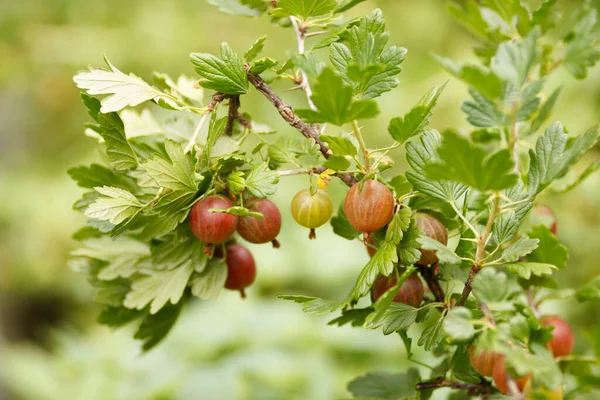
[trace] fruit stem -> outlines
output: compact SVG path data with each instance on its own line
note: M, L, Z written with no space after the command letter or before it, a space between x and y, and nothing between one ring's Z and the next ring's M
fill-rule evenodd
M363 154L366 172L369 173L371 168L370 167L370 159L369 161L370 155L369 151L367 148L363 138L360 131L357 120L353 120L352 123L353 133L357 139L362 150Z
M242 299L246 299L246 297L247 297L244 289L242 289L241 288L240 293Z
M272 243L273 248L277 248L277 249L281 247L281 246L280 242L276 239L274 239L273 238Z
M311 240L316 239L316 234L315 229L311 228L310 231L308 238Z

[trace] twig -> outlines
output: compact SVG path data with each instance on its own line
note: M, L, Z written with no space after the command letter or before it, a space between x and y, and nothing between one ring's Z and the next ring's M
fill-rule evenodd
M423 266L418 264L417 266L421 275L426 282L434 296L437 302L445 303L445 295L443 290L440 285L438 280L435 278L432 267Z
M251 73L249 69L249 65L246 65L247 75L250 83L272 103L286 122L300 132L306 137L315 141L324 157L328 159L332 153L324 142L320 140L318 131L312 126L306 123L293 112L292 108L283 101L269 86L260 76ZM348 173L336 174L336 176L349 186L353 185L358 182L353 175Z
M304 54L305 48L306 29L299 26L294 15L289 17L293 28L296 35L298 46L298 54ZM301 81L300 86L306 94L307 100L310 108L314 111L318 110L312 100L312 91L309 84L307 76L304 70L300 69L302 78L302 83Z
M491 383L482 379L480 383L467 383L451 381L448 381L442 378L438 378L437 380L430 382L426 382L417 384L416 387L417 390L435 389L440 388L447 387L455 389L467 390L469 395L482 394L485 398L492 393L492 388Z
M229 103L228 118L225 130L225 135L231 136L233 129L233 125L236 119L238 119L239 112L238 112L240 105L240 100L238 95L229 96Z
M352 123L353 131L354 136L356 137L358 141L362 151L365 165L365 169L367 173L370 172L370 159L369 161L370 155L369 151L367 148L361 133L360 128L357 121L353 119Z
M208 117L215 107L227 97L227 95L220 93L216 93L213 97L212 101L208 104L189 142L185 149L185 153L187 153L192 149L196 142L199 133L202 127L208 118Z
M493 193L493 203L485 229L482 235L478 237L476 255L474 264L471 268L469 275L462 293L457 305L460 306L464 306L471 292L472 288L471 288L473 280L476 275L482 267L482 263L484 259L485 252L485 248L488 242L492 229L494 221L500 211L500 200L501 198L498 193Z

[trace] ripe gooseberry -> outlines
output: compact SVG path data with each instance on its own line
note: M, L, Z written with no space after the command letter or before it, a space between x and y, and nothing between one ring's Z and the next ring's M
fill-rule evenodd
M276 238L280 231L281 225L281 215L276 205L271 201L267 199L262 199L252 198L245 203L245 207L251 211L259 213L263 215L262 219L257 218L250 216L244 216L239 218L237 230L241 237L251 243L260 244L269 242L273 242L273 247L277 248L280 246Z
M198 201L192 208L189 218L191 229L195 236L204 243L211 244L215 244L223 242L231 237L237 228L239 218L235 215L224 213L209 211L212 209L227 209L233 206L233 202L229 199L220 195L212 195Z
M333 205L330 195L324 190L320 189L312 196L310 190L306 189L297 193L293 199L291 205L291 210L293 217L298 224L310 229L309 239L316 239L315 229L323 225L331 218L333 211Z
M412 274L403 282L398 293L394 297L393 301L407 304L413 307L419 307L423 300L424 296L424 288L420 278L419 278L417 274ZM397 278L394 276L385 277L387 276L380 275L375 281L371 290L371 298L372 302L376 302L384 293L397 284Z
M431 238L445 245L448 243L448 233L441 221L431 215L423 213L417 213L415 216L416 222L416 226ZM431 250L419 249L421 256L417 263L421 265L429 265L438 262L438 258L435 250Z
M236 290L240 291L242 298L246 297L244 290L254 282L256 275L256 267L254 259L250 251L240 244L231 244L226 247L227 278L225 284L225 288L232 290Z
M475 346L471 345L469 348L469 358L474 369L482 375L490 377L493 375L493 370L496 363L501 356L501 354L489 351L483 351L476 353Z
M362 183L362 190L360 190L361 182L354 184L347 193L344 203L344 211L349 223L357 230L369 234L382 228L389 222L393 215L395 202L391 191L383 184L375 180L369 180ZM369 235L365 235L365 240L368 240Z
M573 349L574 343L574 335L568 323L562 319L555 315L548 315L542 317L540 320L542 326L554 326L554 330L552 332L552 338L548 344L555 358L557 357L569 355Z
M508 379L509 375L505 368L505 359L502 355L497 361L494 366L492 375L494 382L499 390L504 394L509 394ZM531 377L528 376L518 378L512 377L516 384L519 391L522 392L525 386Z
M554 212L549 206L545 205L538 205L533 208L532 214L533 220L534 225L538 224L542 224L548 227L555 236L557 233L557 218Z

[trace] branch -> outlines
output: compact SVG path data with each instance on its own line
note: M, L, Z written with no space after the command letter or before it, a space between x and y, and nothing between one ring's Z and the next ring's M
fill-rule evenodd
M433 294L437 302L445 303L445 295L443 290L440 285L438 280L435 278L434 274L433 267L429 267L420 265L417 266L421 275L426 282L429 288Z
M492 388L491 383L487 381L482 379L480 383L467 383L451 381L447 381L441 377L436 380L431 382L426 382L417 384L416 387L417 390L435 389L444 387L448 387L454 389L467 390L469 395L482 394L485 398L493 392Z
M229 96L229 103L228 118L225 130L225 135L231 136L233 129L234 120L238 119L239 112L238 112L240 105L240 100L238 95Z
M293 112L292 108L283 101L269 86L261 77L250 72L249 65L246 65L247 74L249 82L273 104L281 116L288 124L296 129L300 132L307 138L314 140L319 147L321 152L327 160L332 154L326 144L320 140L318 130L305 122ZM353 185L358 182L353 175L348 173L336 174L336 176L349 186Z
M189 142L185 149L185 153L188 153L194 146L196 142L199 133L202 127L208 118L210 114L218 104L227 98L227 95L222 93L217 92L213 95L213 99L211 101L207 106Z
M306 27L300 27L297 22L295 17L291 16L289 18L291 22L293 28L296 35L298 46L298 54L304 54L305 50L305 46L304 46L306 35ZM300 69L302 78L302 83L301 81L300 86L306 94L307 100L310 108L314 111L318 110L312 100L312 91L309 83L308 78L304 70Z
M470 271L462 293L457 305L460 306L464 306L472 289L472 282L476 275L481 269L485 253L485 249L492 230L494 220L500 212L500 195L497 193L493 193L493 205L489 215L485 229L482 235L478 237L475 262Z

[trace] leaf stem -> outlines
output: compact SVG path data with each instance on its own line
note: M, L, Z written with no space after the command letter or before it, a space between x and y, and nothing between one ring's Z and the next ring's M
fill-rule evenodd
M478 240L480 236L479 232L477 230L470 222L462 213L458 208L455 202L450 202L450 204L454 211L456 212L460 219L464 220L463 221L471 231L472 231L476 238L476 240Z
M290 16L289 18L295 33L298 45L298 54L304 54L305 48L306 28L299 26L297 21L294 16ZM307 99L309 106L313 111L318 110L312 100L312 91L309 83L308 78L304 70L300 69L302 78L302 83L301 81L300 86L306 94Z
M357 139L361 148L363 155L365 165L365 169L367 173L369 173L371 169L370 164L370 159L369 161L370 155L369 151L367 148L361 133L358 124L357 120L353 120L352 123L353 133Z
M197 137L201 129L205 123L208 117L215 107L227 97L227 95L220 93L216 93L213 97L212 101L208 104L191 138L186 147L184 152L187 153L193 148L196 143Z
M479 394L488 395L492 393L492 388L491 383L487 381L482 379L481 383L467 383L452 381L448 381L441 377L433 381L420 383L415 386L417 390L435 389L439 388L448 387L454 389L458 389L467 390L470 395Z

